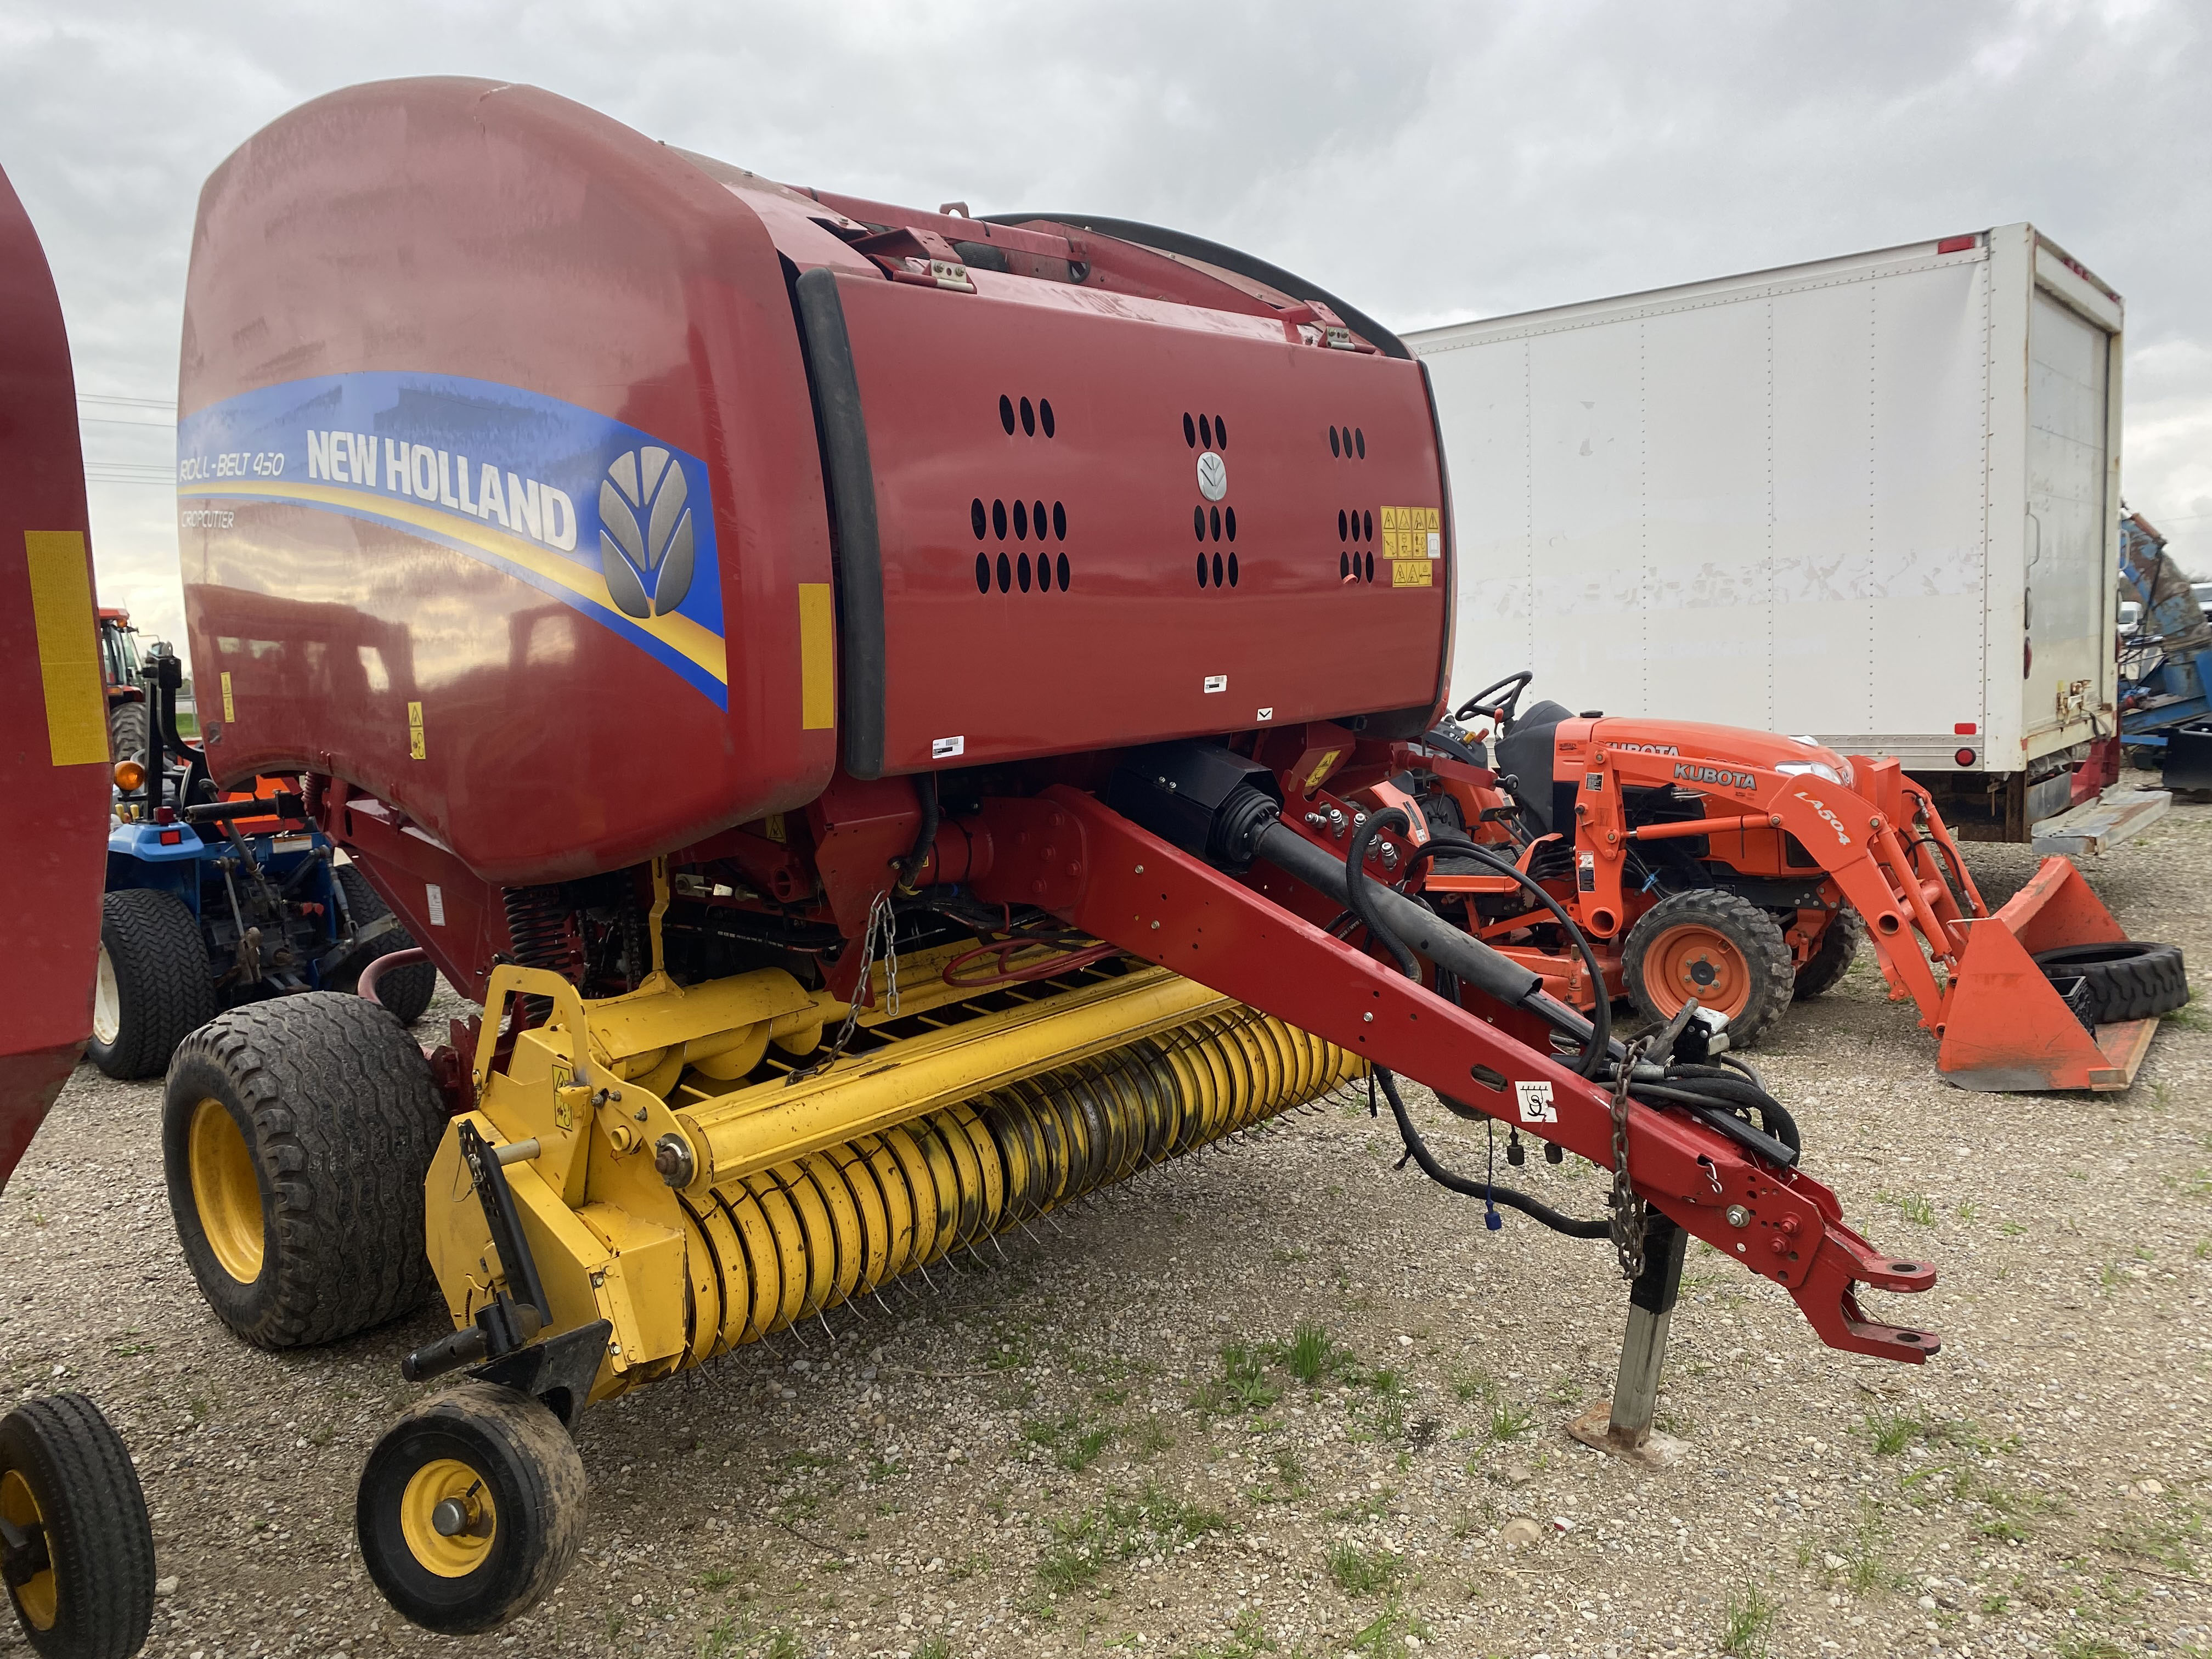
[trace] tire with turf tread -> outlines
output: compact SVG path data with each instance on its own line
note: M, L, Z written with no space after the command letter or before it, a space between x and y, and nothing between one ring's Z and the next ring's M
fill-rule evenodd
M313 992L232 1009L180 1044L168 1074L162 1120L165 1172L172 1212L188 1264L216 1316L249 1343L280 1350L331 1343L405 1315L422 1304L433 1280L425 1254L424 1182L447 1118L422 1052L386 1012L368 1000L339 992Z
M147 707L143 702L126 702L115 706L109 715L112 762L135 759L143 763L148 759L149 722Z
M94 1024L87 1054L104 1073L121 1080L159 1075L184 1036L214 1017L220 1007L210 960L199 924L187 906L173 894L150 889L133 889L104 893Z
M1855 911L1842 908L1832 914L1816 949L1804 964L1795 971L1794 1000L1809 1000L1825 994L1841 980L1854 959L1863 937L1863 927Z
M27 1401L0 1419L0 1513L21 1531L36 1531L44 1547L45 1569L8 1588L9 1598L33 1650L45 1659L124 1659L140 1651L149 1633L155 1595L155 1559L147 1508L127 1448L94 1403L82 1395L65 1394Z
M1673 894L1652 907L1631 927L1621 960L1624 983L1640 1013L1663 1024L1694 994L1704 1006L1729 1012L1731 1047L1745 1048L1787 1008L1794 990L1794 961L1782 930L1770 914L1738 895L1715 888Z
M363 1564L394 1609L420 1626L447 1635L487 1632L528 1610L551 1589L574 1559L582 1537L586 1489L585 1469L574 1442L551 1410L525 1393L480 1381L471 1381L417 1405L382 1437L364 1467L356 1502L356 1531ZM432 1523L435 1510L447 1504L451 1530Z
M376 981L376 1000L405 1025L412 1025L424 1013L435 991L438 975L434 965L425 961L386 971ZM404 928L396 926L348 959L337 975L333 988L352 991L371 962L399 951L416 949L416 943ZM343 886L355 927L359 928L390 915L388 908L359 871L349 865L339 866L335 874Z
M2091 1019L2097 1024L2136 1020L2177 1011L2191 1000L2182 952L2177 945L2124 939L2107 943L2073 945L2036 953L2033 960L2049 979L2081 978L2087 983Z

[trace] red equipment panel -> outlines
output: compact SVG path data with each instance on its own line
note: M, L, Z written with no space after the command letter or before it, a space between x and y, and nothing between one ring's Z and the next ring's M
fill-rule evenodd
M110 793L108 741L73 375L59 300L34 228L3 173L0 174L0 785L11 805L0 836L14 936L0 960L0 1184L2 1188L76 1061L90 1031Z
M1283 320L977 271L973 293L817 270L800 281L841 528L847 766L861 776L1082 750L1313 720L1400 713L1407 732L1425 729L1440 695L1448 644L1451 567L1442 466L1421 368L1414 362L1309 343ZM840 322L848 344L867 466L840 470L836 334ZM879 620L854 580L872 551L880 574ZM860 476L870 499L850 499Z
M835 671L830 538L804 366L778 252L753 210L678 154L582 107L532 88L446 78L381 83L339 91L282 118L228 159L204 191L189 283L181 369L180 526L191 656L214 769L224 782L292 768L333 772L405 811L488 879L514 885L612 868L817 795L835 762Z

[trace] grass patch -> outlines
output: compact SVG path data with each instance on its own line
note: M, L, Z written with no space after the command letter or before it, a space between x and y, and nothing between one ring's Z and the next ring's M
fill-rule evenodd
M1051 1538L1036 1568L1036 1576L1047 1589L1062 1594L1091 1587L1109 1566L1156 1553L1163 1553L1226 1527L1220 1513L1177 1499L1156 1485L1148 1485L1137 1493L1117 1491L1074 1516L1051 1522Z
M1260 1614L1255 1610L1248 1608L1240 1613L1229 1635L1218 1641L1179 1650L1176 1659L1255 1659L1258 1655L1279 1651L1278 1644L1267 1636Z
M1486 1437L1492 1443L1507 1445L1533 1428L1533 1413L1528 1407L1509 1403L1500 1403L1492 1408Z
M1054 1419L1033 1420L1022 1425L1021 1438L1048 1451L1060 1467L1070 1472L1080 1472L1093 1464L1115 1436L1112 1428L1103 1425L1085 1429L1079 1416L1072 1413Z
M1257 1346L1228 1343L1220 1349L1221 1374L1196 1390L1190 1401L1194 1409L1214 1413L1263 1411L1280 1400L1281 1389L1267 1376L1265 1355Z
M952 1659L953 1650L948 1637L939 1632L926 1638L914 1648L914 1659Z
M1402 1559L1383 1548L1366 1550L1352 1544L1340 1544L1332 1549L1327 1560L1328 1571L1339 1588L1352 1596L1376 1595L1389 1588L1403 1569Z
M1907 1413L1882 1413L1870 1416L1867 1425L1873 1449L1877 1455L1895 1455L1917 1443L1978 1452L1989 1450L1990 1442L1972 1419L1939 1419L1918 1417Z
M1731 1594L1724 1606L1719 1644L1721 1651L1735 1659L1749 1659L1765 1651L1767 1633L1782 1604L1756 1583L1747 1580L1740 1594Z
M1377 1656L1404 1654L1411 1650L1407 1638L1412 1638L1425 1643L1431 1636L1427 1626L1415 1613L1394 1601L1382 1613L1352 1637L1350 1646L1353 1652Z
M1478 1369L1468 1368L1455 1371L1450 1385L1455 1397L1463 1403L1472 1403L1496 1398L1499 1386L1498 1382L1487 1373Z
M1347 1364L1350 1356L1331 1340L1324 1327L1316 1322L1303 1322L1296 1328L1291 1340L1282 1351L1283 1364L1294 1377L1310 1388L1316 1385L1326 1376Z

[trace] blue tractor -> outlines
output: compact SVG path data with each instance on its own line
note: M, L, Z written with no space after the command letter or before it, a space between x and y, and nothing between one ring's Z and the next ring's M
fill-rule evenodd
M168 646L155 645L142 666L149 732L146 753L118 757L88 1058L110 1077L135 1079L163 1073L181 1038L224 1009L272 996L319 989L352 991L377 958L416 947L357 870L341 863L283 780L258 780L254 793L226 797L210 780L204 749L180 738L174 711L182 665ZM435 989L435 969L419 958L381 970L372 983L376 1000L405 1024L420 1018Z

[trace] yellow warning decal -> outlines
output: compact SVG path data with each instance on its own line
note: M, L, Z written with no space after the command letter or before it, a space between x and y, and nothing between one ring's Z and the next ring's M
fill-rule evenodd
M232 672L226 671L220 675L220 684L223 720L227 726L235 720Z
M407 705L410 757L419 761L426 758L426 749L422 707L420 702L410 701Z
M802 728L808 731L831 729L835 726L834 614L830 586L827 584L798 584L802 688Z
M1381 509L1381 553L1390 559L1435 560L1442 556L1440 507L1385 507ZM1394 586L1430 585L1430 577L1411 580L1394 580Z
M1392 563L1392 587L1430 586L1433 585L1434 563L1431 560L1401 557Z
M1324 752L1305 779L1305 787L1309 792L1317 787L1340 757L1341 751L1338 750L1330 750Z
M43 689L52 765L61 766L106 762L109 757L109 738L95 616L84 539L81 531L24 532L34 629Z

